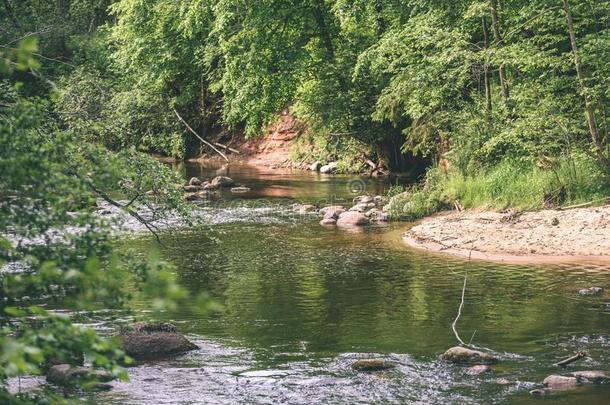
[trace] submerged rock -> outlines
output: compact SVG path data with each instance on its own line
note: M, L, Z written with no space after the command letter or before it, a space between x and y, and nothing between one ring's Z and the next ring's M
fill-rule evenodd
M242 186L237 186L239 187L234 187L229 190L233 193L246 193L252 190L248 187Z
M309 166L309 170L318 172L322 166L321 162L317 161L316 161Z
M466 374L471 375L479 375L485 373L490 372L493 370L487 365L475 365L466 369Z
M320 225L327 226L336 225L336 219L332 218L324 218L320 221Z
M320 211L319 211L321 215L326 215L327 212L332 211L341 211L341 212L345 211L345 210L344 206L340 205L330 205L332 206L327 206L320 209Z
M110 381L115 378L108 372L104 370L99 370L88 367L78 366L72 366L68 364L60 364L52 367L47 371L46 380L52 383L63 386L71 386L86 382L105 382ZM103 389L103 386L98 387Z
M193 177L189 180L188 185L193 186L201 186L202 182L199 178L195 177Z
M580 383L576 377L563 376L559 375L550 375L543 380L543 385L550 389L559 390L563 390L575 388Z
M575 377L581 383L603 383L610 382L610 373L604 371L596 370L584 370L582 371L576 371L569 374L571 377Z
M368 218L363 214L359 212L351 211L347 211L339 215L337 222L337 226L349 227L352 226L363 226L368 224L369 222Z
M482 364L486 365L490 364L494 364L498 362L498 359L492 355L481 351L469 349L464 347L456 346L449 349L441 355L441 359L455 363L468 364Z
M588 296L597 295L603 292L603 288L599 287L592 287L588 288L585 288L578 291L578 294L582 296Z
M165 357L169 355L181 353L192 350L197 349L197 346L188 340L184 335L177 331L176 327L172 324L168 323L138 322L121 331L120 335L125 352L130 356L137 360L153 359Z
M338 162L331 162L327 164L320 167L320 172L328 174L333 173L337 170L338 164Z
M235 185L235 184L234 180L229 177L223 176L217 176L210 182L210 186L212 187L219 188L231 187Z
M353 362L351 366L354 370L361 371L380 371L390 369L395 367L395 364L392 363L385 360L379 359L360 359L362 360L357 360Z

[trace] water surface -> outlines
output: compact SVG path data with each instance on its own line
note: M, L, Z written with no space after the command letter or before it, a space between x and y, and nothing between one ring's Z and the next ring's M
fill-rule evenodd
M355 192L377 193L390 186L382 180L360 179L349 176L323 176L310 173L265 171L239 166L215 170L193 165L183 168L185 177L225 174L253 188L251 193L235 198L225 193L221 199L200 208L213 228L214 241L202 230L184 229L165 232L161 255L176 265L180 283L195 293L206 291L225 309L219 313L204 317L188 305L166 316L199 345L201 349L169 360L143 364L129 370L131 382L116 384L112 392L97 394L96 400L107 403L159 404L166 403L293 403L297 404L330 403L490 404L495 403L528 404L540 401L527 393L547 375L561 371L551 365L578 350L586 350L591 356L568 369L610 369L610 307L608 297L579 297L578 289L595 285L610 289L610 271L599 265L522 266L471 262L412 251L399 241L406 224L371 227L356 231L320 227L317 216L298 215L291 209L294 202L324 203L350 200ZM463 368L440 362L437 356L457 342L450 327L459 306L462 286L467 271L465 306L457 328L463 340L494 349L503 359L493 372L477 377L466 375ZM551 396L554 404L610 404L610 386L594 386ZM377 373L355 373L350 366L356 358L385 358L398 364L395 370ZM135 314L147 315L151 300L142 297L134 303ZM131 243L146 253L152 239L144 236ZM510 385L497 384L499 377L512 381Z

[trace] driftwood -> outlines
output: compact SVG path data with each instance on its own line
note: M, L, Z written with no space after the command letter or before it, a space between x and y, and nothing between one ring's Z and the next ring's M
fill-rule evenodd
M587 356L588 355L584 352L578 352L572 356L565 359L554 364L554 366L563 367L564 367Z
M224 154L213 145L207 141L205 140L191 128L188 124L179 114L176 110L177 109L173 109L174 112L178 119L186 126L188 130L192 133L203 143L207 145L211 148L221 156L228 162L229 162L229 160L225 154Z
M593 201L590 201L590 202L579 204L568 206L556 208L559 210L565 210L579 208L583 208L591 206L593 203Z
M229 151L236 154L240 154L242 153L238 150L222 144L217 142L216 142L213 144L219 147Z

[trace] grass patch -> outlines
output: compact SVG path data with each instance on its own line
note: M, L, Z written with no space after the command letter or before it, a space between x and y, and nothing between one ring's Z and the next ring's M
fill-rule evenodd
M481 170L474 175L464 175L456 171L441 172L437 167L430 169L423 183L393 197L390 202L390 216L399 219L412 220L440 210L452 208L456 200L465 208L476 208L533 210L555 205L567 205L595 201L602 203L606 197L610 196L610 183L607 176L599 167L594 160L585 155L579 155L571 159L564 159L555 163L551 167L541 168L534 164L507 160L490 169Z

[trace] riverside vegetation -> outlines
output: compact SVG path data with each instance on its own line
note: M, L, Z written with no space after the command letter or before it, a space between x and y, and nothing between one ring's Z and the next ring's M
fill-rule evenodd
M206 141L227 141L236 136L256 137L286 109L301 123L302 132L292 151L294 160L336 162L338 172L362 171L366 161L390 171L406 171L422 180L410 190L398 190L390 209L393 217L414 218L457 204L463 207L530 208L587 202L603 202L610 194L610 72L610 0L545 0L527 1L351 0L263 1L223 0L61 0L53 2L6 0L0 4L0 264L5 265L0 276L0 401L18 402L32 399L7 393L4 383L8 377L42 372L55 362L71 363L75 353L84 353L93 366L104 368L116 376L125 376L119 365L129 361L118 342L105 339L38 305L41 299L52 299L82 310L123 305L135 288L156 293L156 309L173 308L189 294L174 282L171 266L155 258L143 261L115 251L111 224L93 214L96 199L103 199L129 213L154 232L154 221L172 212L188 216L179 177L149 157L150 152L183 159L201 153L201 142L175 117L179 115ZM204 311L210 305L204 295L197 299ZM137 213L142 206L152 214L148 218Z

